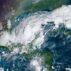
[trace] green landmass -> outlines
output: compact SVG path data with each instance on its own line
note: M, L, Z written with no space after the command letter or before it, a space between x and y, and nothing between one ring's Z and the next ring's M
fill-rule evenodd
M15 8L15 15L11 16L11 18L10 18L12 22L12 25L14 25L16 21L15 21L17 16L20 16L21 14L24 15L21 13L27 13L25 12L33 13L39 11L51 11L62 6L63 5L67 5L69 1L70 0L41 0L37 3L34 4L32 1L33 0L20 0L22 1L16 0L14 4L14 6L17 5ZM17 23L18 23L18 22L17 21Z

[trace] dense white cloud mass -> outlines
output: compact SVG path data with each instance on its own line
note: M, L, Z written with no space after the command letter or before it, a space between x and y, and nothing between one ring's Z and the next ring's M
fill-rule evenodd
M36 57L32 59L30 63L31 68L35 71L41 71L42 67L41 66L41 58Z
M71 12L70 14L71 10L71 6L69 5L67 6L62 6L62 7L55 10L51 12L50 13L45 11L46 12L40 11L42 12L37 12L28 17L24 20L21 21L23 22L19 22L21 23L17 26L16 27L12 32L13 33L10 33L6 31L2 32L0 38L0 45L9 46L7 45L18 44L19 43L23 45L23 47L29 47L29 44L31 44L33 49L36 49L36 47L41 48L41 45L44 41L43 29L41 25L43 24L47 24L47 22L52 21L54 21L55 25L54 29L55 28L56 29L60 23L65 23L65 25L69 28L71 28Z
M71 5L67 5L69 6L62 6L62 7L55 10L54 10L50 16L50 18L51 16L54 21L55 19L55 24L61 23L59 22L65 23L65 24L67 28L71 28L71 12L70 14L71 10Z
M42 63L43 63L43 61L41 57L36 56L35 58L34 56L30 63L30 67L34 70L32 71L47 71L47 68L44 67Z
M70 5L68 6L62 6L62 7L55 10L49 13L50 12L44 12L40 11L42 12L37 12L26 18L25 21L23 18L22 22L19 22L21 23L17 26L16 27L12 32L13 33L7 32L9 31L4 31L0 33L1 37L0 35L0 45L7 46L11 46L16 47L13 45L17 45L18 43L22 45L23 46L16 46L19 47L22 49L21 52L21 53L25 52L28 53L30 45L32 48L33 49L39 48L40 50L41 46L41 45L44 41L44 36L46 35L43 35L43 29L41 25L44 24L45 25L49 23L47 22L54 21L55 26L54 29L58 28L58 26L60 23L64 23L66 26L66 27L70 29L71 27L71 6ZM35 71L41 71L42 68L41 63L41 59L38 60L38 58L34 58L34 60L33 58L30 64L33 68L34 66ZM12 54L14 53L18 53L19 52L19 48L14 48ZM8 22L9 26L10 24L9 23L11 22ZM43 71L45 71L44 69Z

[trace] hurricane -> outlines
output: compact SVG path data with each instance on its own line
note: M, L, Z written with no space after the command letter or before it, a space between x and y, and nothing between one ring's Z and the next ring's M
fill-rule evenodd
M16 20L16 24L14 25L13 26L9 20L7 26L13 30L9 31L11 30L5 31L1 31L0 36L0 46L2 46L5 50L2 49L0 52L2 54L0 54L2 58L3 62L2 60L0 67L1 66L4 71L68 71L66 70L71 71L71 55L70 57L71 51L71 13L70 15L71 9L71 5L63 5L63 6L58 8L54 10L49 12L50 11L38 11L34 13L27 13L27 15L22 17L23 18L18 17ZM35 1L37 2L39 0ZM0 60L1 62L1 58ZM0 71L2 71L1 69Z

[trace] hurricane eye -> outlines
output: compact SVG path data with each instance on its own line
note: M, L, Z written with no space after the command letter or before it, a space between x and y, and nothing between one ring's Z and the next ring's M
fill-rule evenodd
M41 24L41 27L44 27L45 25L46 24Z

